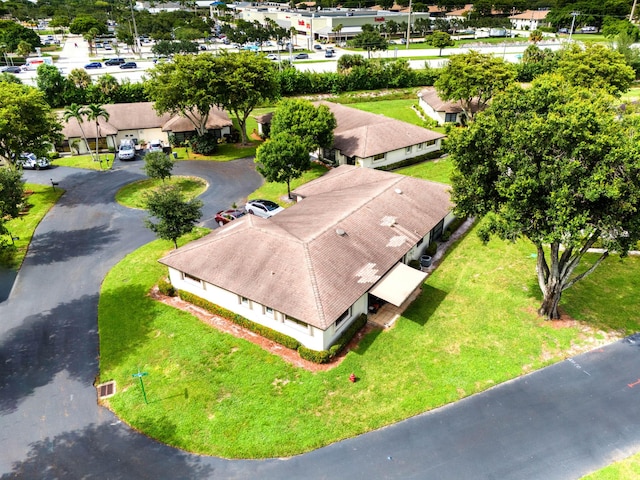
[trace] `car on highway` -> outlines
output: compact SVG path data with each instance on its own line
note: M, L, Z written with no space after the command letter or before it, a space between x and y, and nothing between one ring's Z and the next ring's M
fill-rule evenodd
M274 202L269 200L259 199L255 199L253 200L249 200L245 206L245 210L249 213L263 218L268 218L277 214L284 210L284 208Z
M101 62L90 62L83 67L86 69L95 69L102 68L103 66Z
M2 71L4 73L12 73L17 74L22 72L22 71L21 67L17 66L9 66L2 68L1 72Z
M134 160L136 152L135 149L135 145L132 140L126 139L121 142L118 152L118 158L121 160Z
M247 214L247 212L239 209L228 209L226 210L220 211L216 213L215 218L216 223L220 226L222 226L230 222Z
M134 69L138 67L136 62L125 62L118 67L121 69Z
M111 58L105 61L105 65L108 66L116 66L121 65L126 63L126 59L119 57L115 58Z
M322 50L322 46L318 44L315 44L313 47L314 49L320 51L318 50Z
M331 50L327 49L325 52L325 58L331 58L335 55L334 54L333 50Z
M299 53L294 56L294 59L298 60L303 59L309 59L309 55L306 53Z
M22 153L17 161L17 165L24 169L32 169L36 170L45 169L50 167L50 163L47 159L43 158L38 158L35 154L31 153Z

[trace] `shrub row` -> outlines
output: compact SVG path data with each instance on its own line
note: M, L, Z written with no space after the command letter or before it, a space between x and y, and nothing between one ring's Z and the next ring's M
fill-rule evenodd
M466 221L466 217L457 217L450 223L444 231L441 237L442 241L448 241L451 235Z
M335 344L328 350L317 351L302 346L296 339L254 322L240 315L230 311L191 293L179 289L178 294L181 299L206 310L211 313L225 318L264 337L276 342L290 349L297 350L301 358L320 364L326 363L337 356L354 336L367 322L367 316L363 314L346 329Z
M297 350L300 344L296 339L264 326L251 321L244 317L221 307L193 294L180 290L178 292L180 298L188 302L205 309L211 313L225 318L251 331L291 349Z
M394 170L406 167L412 165L439 158L445 153L441 150L436 150L438 151L431 152L395 163L391 165L376 167L376 169L381 170L387 171Z

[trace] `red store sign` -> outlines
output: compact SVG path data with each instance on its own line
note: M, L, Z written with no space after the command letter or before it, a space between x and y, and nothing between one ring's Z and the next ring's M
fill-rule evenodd
M374 22L384 22L385 20L385 18L383 17L374 17Z

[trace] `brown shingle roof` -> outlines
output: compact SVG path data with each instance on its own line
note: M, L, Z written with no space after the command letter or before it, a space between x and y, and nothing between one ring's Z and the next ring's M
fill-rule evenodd
M365 158L445 137L443 134L384 116L371 113L329 102L319 102L328 106L336 118L337 126L334 132L334 147L347 156L356 156L360 158Z
M296 190L296 194L306 196L300 203L269 219L247 215L201 239L172 252L159 261L164 264L267 306L322 329L326 329L361 296L367 292L413 245L436 225L451 209L448 186L391 173L344 165L332 170L324 176ZM337 230L345 231L344 235L338 235Z
M509 19L537 20L544 20L548 14L550 10L527 10L523 12L515 15L510 16Z
M185 118L168 114L159 115L155 110L152 102L107 104L102 107L109 113L109 122L100 119L100 130L101 136L117 134L118 131L164 127L165 132L169 130L178 132L193 131L195 128L191 122ZM225 112L214 107L211 111L208 124L212 128L220 128L233 124ZM60 117L63 128L62 132L65 138L81 137L80 127L76 119L70 119L68 123L63 121L64 112L59 112ZM86 134L90 137L91 127L95 136L95 122L84 121L83 126ZM168 123L176 128L166 128Z
M420 97L437 112L454 113L459 113L463 111L462 107L460 102L445 101L440 98L435 88L431 87L426 87L419 92L418 95ZM478 112L478 106L475 100L471 105L472 112Z

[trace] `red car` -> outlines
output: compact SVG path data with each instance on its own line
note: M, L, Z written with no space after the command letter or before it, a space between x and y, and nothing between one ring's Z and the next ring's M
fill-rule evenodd
M231 221L244 216L247 212L242 210L236 209L229 209L222 211L218 212L215 216L215 220L219 226L223 226Z

